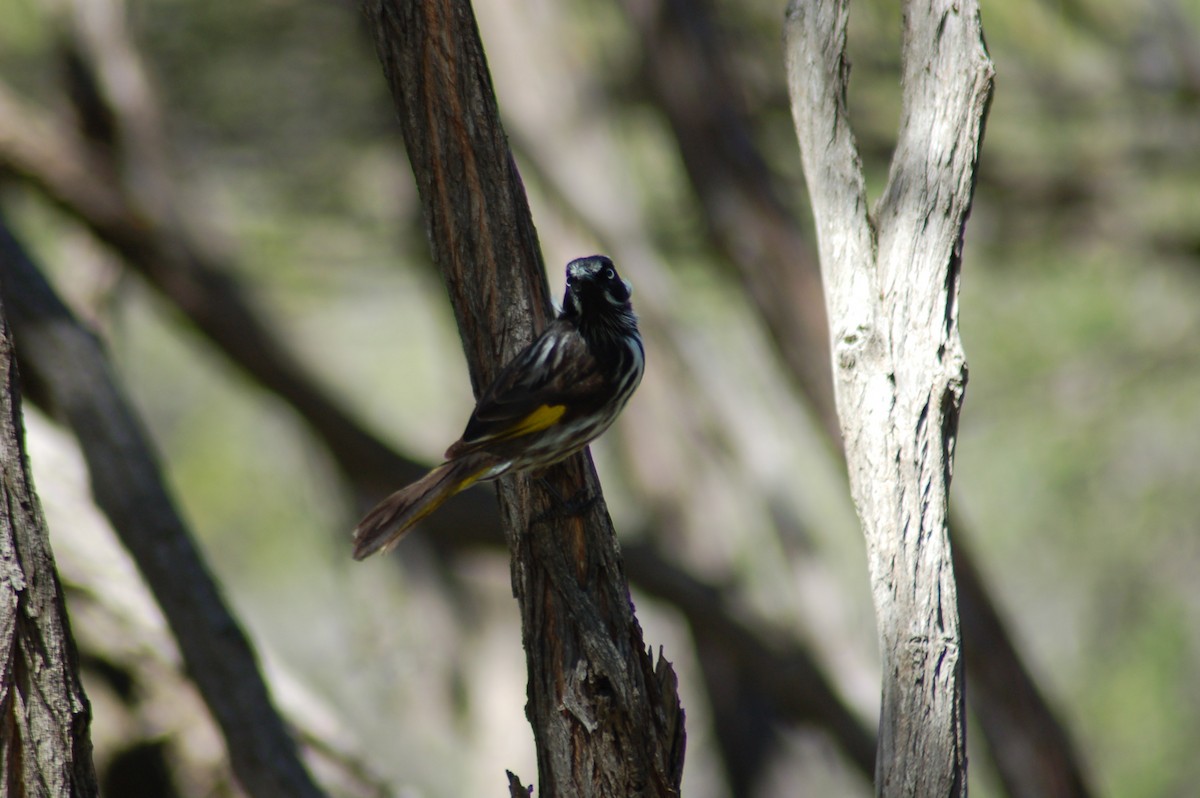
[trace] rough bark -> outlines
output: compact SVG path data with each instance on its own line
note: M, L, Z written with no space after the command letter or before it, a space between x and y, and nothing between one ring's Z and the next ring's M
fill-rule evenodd
M250 643L229 610L162 481L154 453L135 416L118 387L98 341L76 321L4 226L0 223L0 283L5 305L11 309L18 354L32 395L55 416L68 424L80 442L91 478L93 494L151 588L178 643L186 666L224 734L235 775L249 794L257 796L320 796L271 702Z
M685 168L696 193L713 246L730 260L765 322L795 384L840 445L840 431L827 361L828 331L815 265L802 255L809 247L795 215L780 197L767 163L755 144L750 120L741 105L739 87L728 62L729 43L723 35L709 4L675 0L625 1L626 10L643 39L644 83L679 143ZM967 674L972 686L967 697L1001 779L1012 796L1078 798L1089 794L1082 763L1067 732L1029 674L963 540L976 532L951 510L950 529ZM707 87L703 93L676 90L691 82Z
M511 553L513 590L519 604L529 677L527 710L538 753L538 789L541 796L677 796L683 763L683 718L670 665L648 653L633 611L616 540L589 456L585 453L550 471L546 477L561 496L588 495L598 499L584 514L563 516L545 487L523 477L500 481L501 512ZM443 274L459 325L476 394L545 323L550 309L547 284L524 192L505 139L472 10L464 0L429 0L419 3L370 0L365 4L383 69L394 98L420 196L433 257Z
M786 24L788 74L794 119L815 219L831 330L836 395L853 496L864 529L880 639L883 679L875 791L882 796L949 796L967 793L963 666L956 591L948 534L947 498L966 369L957 323L962 234L970 203L993 72L983 44L977 4L939 0L906 3L904 16L903 99L900 131L887 186L874 214L869 214L860 160L846 114L847 63L845 49L848 4L843 0L791 3Z
M98 795L98 787L92 760L90 732L90 708L79 677L78 662L42 512L31 481L24 442L20 390L13 344L4 311L4 302L0 300L0 476L3 482L3 506L0 510L0 795L4 798L31 798ZM0 264L8 243L0 240Z

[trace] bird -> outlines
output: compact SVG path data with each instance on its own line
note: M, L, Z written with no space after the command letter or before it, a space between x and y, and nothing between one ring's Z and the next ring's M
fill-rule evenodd
M566 286L560 313L540 334L511 360L479 398L461 437L445 451L444 461L419 480L389 495L362 518L353 533L354 559L362 560L378 551L390 551L409 529L440 507L447 499L477 482L493 480L505 474L540 471L579 452L612 424L640 383L645 367L644 347L631 302L632 286L619 275L611 259L600 254L571 260L566 267Z

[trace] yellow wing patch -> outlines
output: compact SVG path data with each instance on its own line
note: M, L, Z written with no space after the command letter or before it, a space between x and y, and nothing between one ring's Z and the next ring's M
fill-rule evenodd
M476 483L484 474L490 470L490 466L486 466L469 475L456 485L452 490L450 494L452 496L466 489Z
M542 431L552 426L563 416L566 410L566 405L542 405L498 436L505 439L518 437Z

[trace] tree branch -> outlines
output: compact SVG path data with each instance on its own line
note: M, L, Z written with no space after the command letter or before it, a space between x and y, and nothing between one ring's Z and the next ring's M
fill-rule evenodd
M836 393L854 500L864 527L881 645L884 678L876 782L877 795L966 795L965 695L956 591L949 543L947 501L966 367L957 325L958 286L963 227L968 213L993 72L983 45L977 6L972 2L907 2L905 9L903 105L899 142L875 222L868 215L860 161L846 115L847 62L845 58L846 1L790 4L786 28L789 82L794 120L816 221L833 343Z
M796 384L839 444L841 435L827 363L828 328L822 302L797 302L797 295L819 284L803 277L817 266L804 258L794 263L794 251L807 248L795 216L779 200L765 160L758 151L725 58L727 47L706 3L683 4L677 0L625 5L642 35L646 83L684 153L684 165L700 199L707 230L746 283ZM972 684L966 699L976 714L1000 776L1013 796L1087 796L1081 764L1069 737L1027 671L963 541L971 531L952 510L950 526L967 672ZM744 238L793 243L748 251L733 239ZM707 89L702 95L671 89L684 80L695 80L698 73ZM794 280L793 290L773 288ZM805 334L820 328L820 337ZM820 359L820 372L810 365Z
M6 295L0 303L0 468L3 485L3 507L0 513L0 746L0 797L17 798L24 796L94 796L98 794L90 734L91 710L79 677L79 663L41 509L29 473L21 411L21 394L13 343L4 311L10 300ZM0 267L13 258L15 242L6 234L0 218Z
M758 623L738 617L723 589L703 581L669 561L650 543L634 542L622 546L622 557L631 582L646 594L670 605L683 616L696 642L697 655L704 670L717 724L729 723L735 730L746 722L747 715L755 715L754 727L745 729L746 743L762 745L771 739L774 724L810 724L825 731L842 750L848 761L869 778L874 769L875 743L872 733L861 724L803 645L781 633L777 634ZM461 552L480 547L493 547L497 540L468 526L437 537L436 544ZM753 780L737 777L751 763L762 764L755 752L745 752L747 759L730 762L736 795L748 790ZM734 712L725 700L730 694L742 705ZM720 684L711 683L720 676Z
M95 175L116 175L116 164L99 160L81 141L51 124L36 108L18 99L0 84L0 165L40 189L47 197L83 223L153 287L169 298L197 328L258 382L287 400L319 433L341 468L378 488L366 502L375 499L397 481L417 479L423 472L417 464L398 460L322 392L310 390L315 381L265 326L233 277L230 265L198 242L189 232L162 212L154 212L138 198L136 190L115 179L95 179Z
M701 210L709 240L738 277L763 320L793 382L802 390L834 443L840 439L828 361L828 331L818 266L794 217L776 187L770 169L756 147L740 99L736 81L727 66L728 54L719 44L707 3L676 0L624 0L623 5L642 42L642 80L673 134ZM681 86L704 87L702 91L680 90Z
M657 2L624 4L643 40L644 82L676 138L716 249L725 254L744 281L797 385L840 445L840 431L827 362L828 332L823 303L797 299L820 285L805 276L817 266L795 256L808 248L795 216L778 197L765 160L758 151L728 63L727 49L707 3ZM952 510L950 524L967 670L972 686L967 696L1002 779L1013 796L1087 796L1082 764L1069 737L1028 672L963 541L971 531ZM707 88L703 94L673 90L682 82L698 80ZM818 338L807 333L814 329L824 330Z
M538 751L540 795L677 796L683 763L683 719L670 666L648 654L631 606L618 548L590 458L583 454L552 470L548 477L564 496L582 489L599 499L588 513L551 523L530 521L553 506L547 491L524 478L501 480L501 512L511 552L513 586L520 608L529 679L529 715ZM522 186L504 136L471 7L466 1L435 0L419 3L368 0L366 7L383 69L394 98L422 202L431 249L452 297L476 395L545 323L550 304L535 233Z
M969 682L968 698L1008 795L1014 798L1086 798L1093 794L1073 742L1062 724L1049 708L1036 683L1015 653L1012 642L992 602L982 593L985 587L963 538L952 533L954 565Z
M805 647L784 636L775 636L757 626L733 617L721 590L705 584L668 561L648 544L635 544L624 547L625 560L632 579L651 595L670 603L687 619L708 684L710 699L716 708L725 700L760 713L742 732L750 740L760 740L765 727L783 722L810 724L825 730L844 752L848 760L868 778L872 772L876 745L872 734L847 707ZM728 708L720 717L741 724L751 719ZM743 792L755 782L744 777L740 789L735 784L735 795ZM736 758L743 762L755 762L752 754ZM717 731L738 732L737 728Z
M2 248L0 279L4 305L10 308L21 364L36 400L71 427L79 441L89 468L94 496L150 586L179 645L188 670L222 730L235 774L251 796L322 796L301 763L294 746L273 706L249 642L226 606L160 477L154 454L131 409L118 388L97 339L82 328L52 290L6 228L0 225Z

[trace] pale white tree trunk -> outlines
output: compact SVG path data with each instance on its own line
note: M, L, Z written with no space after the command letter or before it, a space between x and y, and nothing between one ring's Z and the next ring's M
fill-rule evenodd
M875 792L881 796L959 796L967 793L963 670L956 593L947 529L947 495L967 367L957 327L962 232L969 209L994 70L985 50L976 0L915 0L905 3L901 126L887 186L874 212L868 210L860 159L848 122L845 99L849 68L845 53L848 0L792 0L786 20L787 63L793 114L814 214L830 325L836 396L853 497L864 529L881 647L883 681Z

